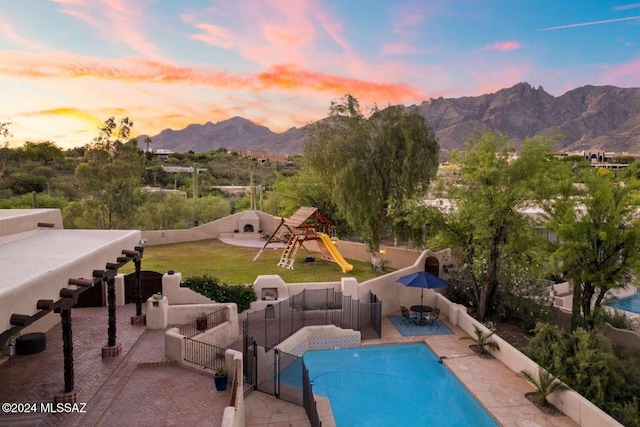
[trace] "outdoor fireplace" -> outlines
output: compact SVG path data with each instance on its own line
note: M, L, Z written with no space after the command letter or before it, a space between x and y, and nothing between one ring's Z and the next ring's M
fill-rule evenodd
M264 301L274 301L278 299L278 289L276 288L263 288L261 294L261 299Z

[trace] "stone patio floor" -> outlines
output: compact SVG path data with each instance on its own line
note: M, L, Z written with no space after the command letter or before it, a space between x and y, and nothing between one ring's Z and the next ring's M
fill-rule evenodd
M117 358L103 359L100 352L107 340L107 308L80 308L72 310L75 387L77 402L86 403L85 413L62 413L0 414L0 426L120 426L125 425L148 426L220 426L224 407L230 402L230 387L221 392L215 390L213 376L182 368L164 357L164 330L151 330L130 324L130 317L135 314L135 304L117 308L117 340L122 346L122 354ZM438 356L447 356L444 362L496 419L502 426L577 426L569 417L545 415L523 396L534 389L498 360L475 357L455 357L471 354L468 341L458 340L463 334L459 328L449 325L456 335L402 337L388 318L383 318L381 339L363 341L362 345L386 344L425 341ZM59 324L47 332L47 347L42 353L5 359L0 365L0 402L26 402L30 403L53 402L53 397L61 393L64 385L61 329ZM254 390L245 397L245 410L246 425L252 427L301 427L310 425L303 408ZM326 401L318 403L324 427L335 425L330 414L330 406Z

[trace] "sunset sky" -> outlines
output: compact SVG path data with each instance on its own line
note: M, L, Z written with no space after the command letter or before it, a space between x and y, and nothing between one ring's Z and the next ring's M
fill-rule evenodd
M413 105L437 97L478 96L525 81L556 96L586 84L640 87L640 3L607 1L547 0L432 0L15 0L3 1L0 16L0 121L12 121L10 144L17 147L27 141L52 141L64 148L86 145L97 135L99 126L109 117L129 117L135 124L132 133L155 135L165 128L181 129L192 123L218 122L238 115L279 132L326 117L330 102L349 92L364 106L395 104Z

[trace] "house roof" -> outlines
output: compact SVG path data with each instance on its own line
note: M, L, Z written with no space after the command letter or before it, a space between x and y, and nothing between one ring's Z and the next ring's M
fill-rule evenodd
M12 313L31 315L37 313L36 302L40 299L59 300L60 289L68 287L68 280L72 278L92 278L93 270L105 268L106 263L115 261L121 255L123 249L132 250L140 244L141 232L136 230L63 230L60 210L52 214L51 210L42 210L42 215L38 215L37 210L10 210L14 212L0 212L0 261L2 267L0 274L0 333L11 327L9 319ZM11 234L10 229L18 231Z

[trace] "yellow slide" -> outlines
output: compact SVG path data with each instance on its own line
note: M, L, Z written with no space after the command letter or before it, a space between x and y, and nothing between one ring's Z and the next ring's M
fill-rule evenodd
M325 246L335 261L342 269L342 273L347 273L353 269L353 265L349 264L343 257L335 246L335 245L330 239L328 235L324 234L320 234L320 237Z

